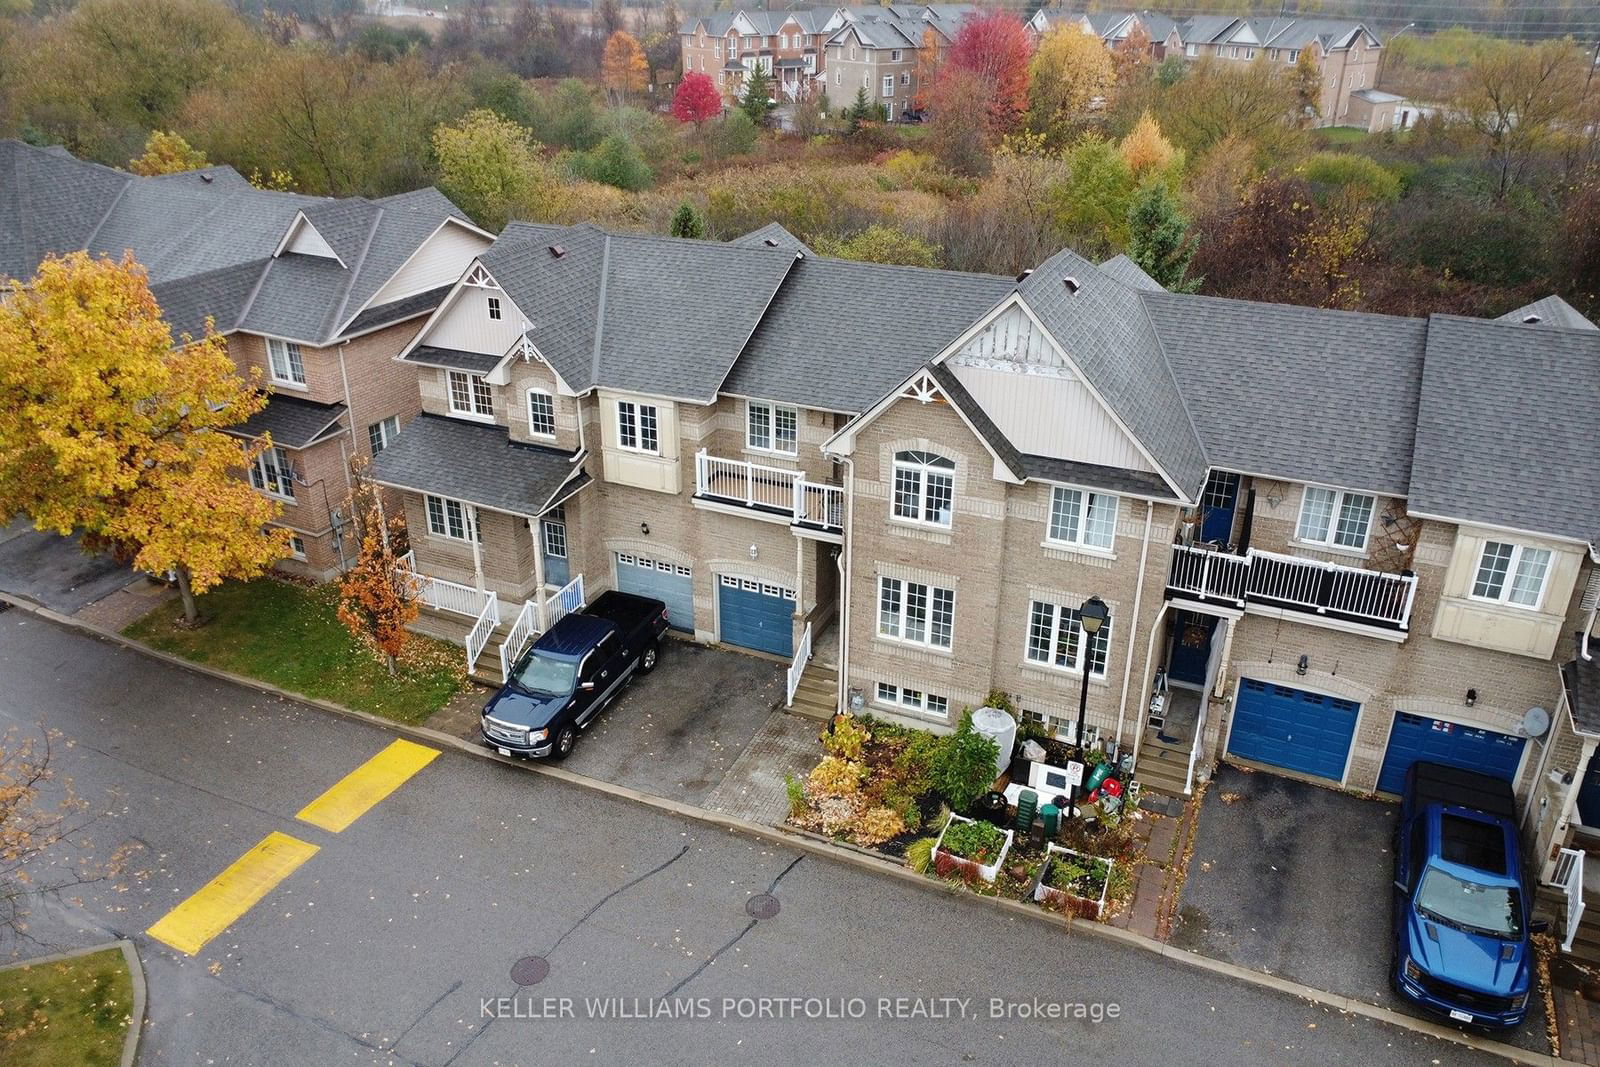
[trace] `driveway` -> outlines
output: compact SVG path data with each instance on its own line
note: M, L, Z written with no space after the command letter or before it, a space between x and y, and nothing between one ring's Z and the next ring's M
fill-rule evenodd
M19 518L0 532L0 590L25 597L64 614L71 614L129 584L135 576L130 569L103 555L92 555L82 552L78 536L68 537L36 531L28 520Z
M784 700L784 665L741 653L705 647L680 640L667 640L658 669L629 683L620 699L602 713L584 733L563 766L581 774L662 797L702 806ZM469 719L453 716L451 732L478 741L476 713Z
M1191 860L1171 938L1172 945L1414 1015L1421 1015L1390 990L1387 971L1391 950L1392 839L1398 819L1398 805L1358 797L1264 772L1249 772L1225 764L1220 766L1204 799ZM1537 997L1522 1029L1500 1039L1534 1051L1549 1052L1541 998Z

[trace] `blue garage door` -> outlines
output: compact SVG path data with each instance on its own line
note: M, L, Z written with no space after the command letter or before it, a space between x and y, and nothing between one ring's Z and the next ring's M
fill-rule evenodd
M669 625L675 629L692 633L694 629L694 607L692 570L687 567L634 554L616 553L617 588L622 591L660 599L667 604Z
M1241 679L1227 751L1244 758L1337 781L1342 779L1360 707L1357 702L1252 679Z
M724 643L785 656L793 655L791 618L796 606L796 592L781 587L722 574L718 582L720 639Z
M1404 786L1405 773L1414 762L1424 760L1488 774L1508 780L1513 779L1520 764L1526 739L1457 723L1406 713L1396 713L1378 784L1379 791L1400 794Z

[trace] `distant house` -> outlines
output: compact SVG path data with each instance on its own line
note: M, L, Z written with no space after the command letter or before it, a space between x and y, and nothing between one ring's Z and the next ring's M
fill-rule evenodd
M831 99L841 104L853 99L863 87L873 103L882 105L892 121L912 111L914 98L927 87L918 85L917 58L930 34L935 47L942 51L954 40L963 19L977 10L971 4L939 4L922 6L894 5L878 8L842 9L830 25L834 29L827 39L825 80Z

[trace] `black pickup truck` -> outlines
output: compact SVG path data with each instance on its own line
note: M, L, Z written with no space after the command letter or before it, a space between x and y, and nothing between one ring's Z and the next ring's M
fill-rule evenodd
M517 660L506 683L482 711L481 731L484 742L504 755L562 759L571 753L580 731L617 695L634 672L649 673L658 663L661 639L668 626L666 605L662 601L610 590L583 611L564 616Z

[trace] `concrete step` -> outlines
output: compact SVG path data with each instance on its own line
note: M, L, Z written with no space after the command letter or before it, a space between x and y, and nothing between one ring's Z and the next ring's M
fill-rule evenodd
M1185 797L1184 787L1187 774L1187 764L1175 772L1164 765L1141 762L1135 772L1135 779L1141 783L1142 788L1175 797Z

